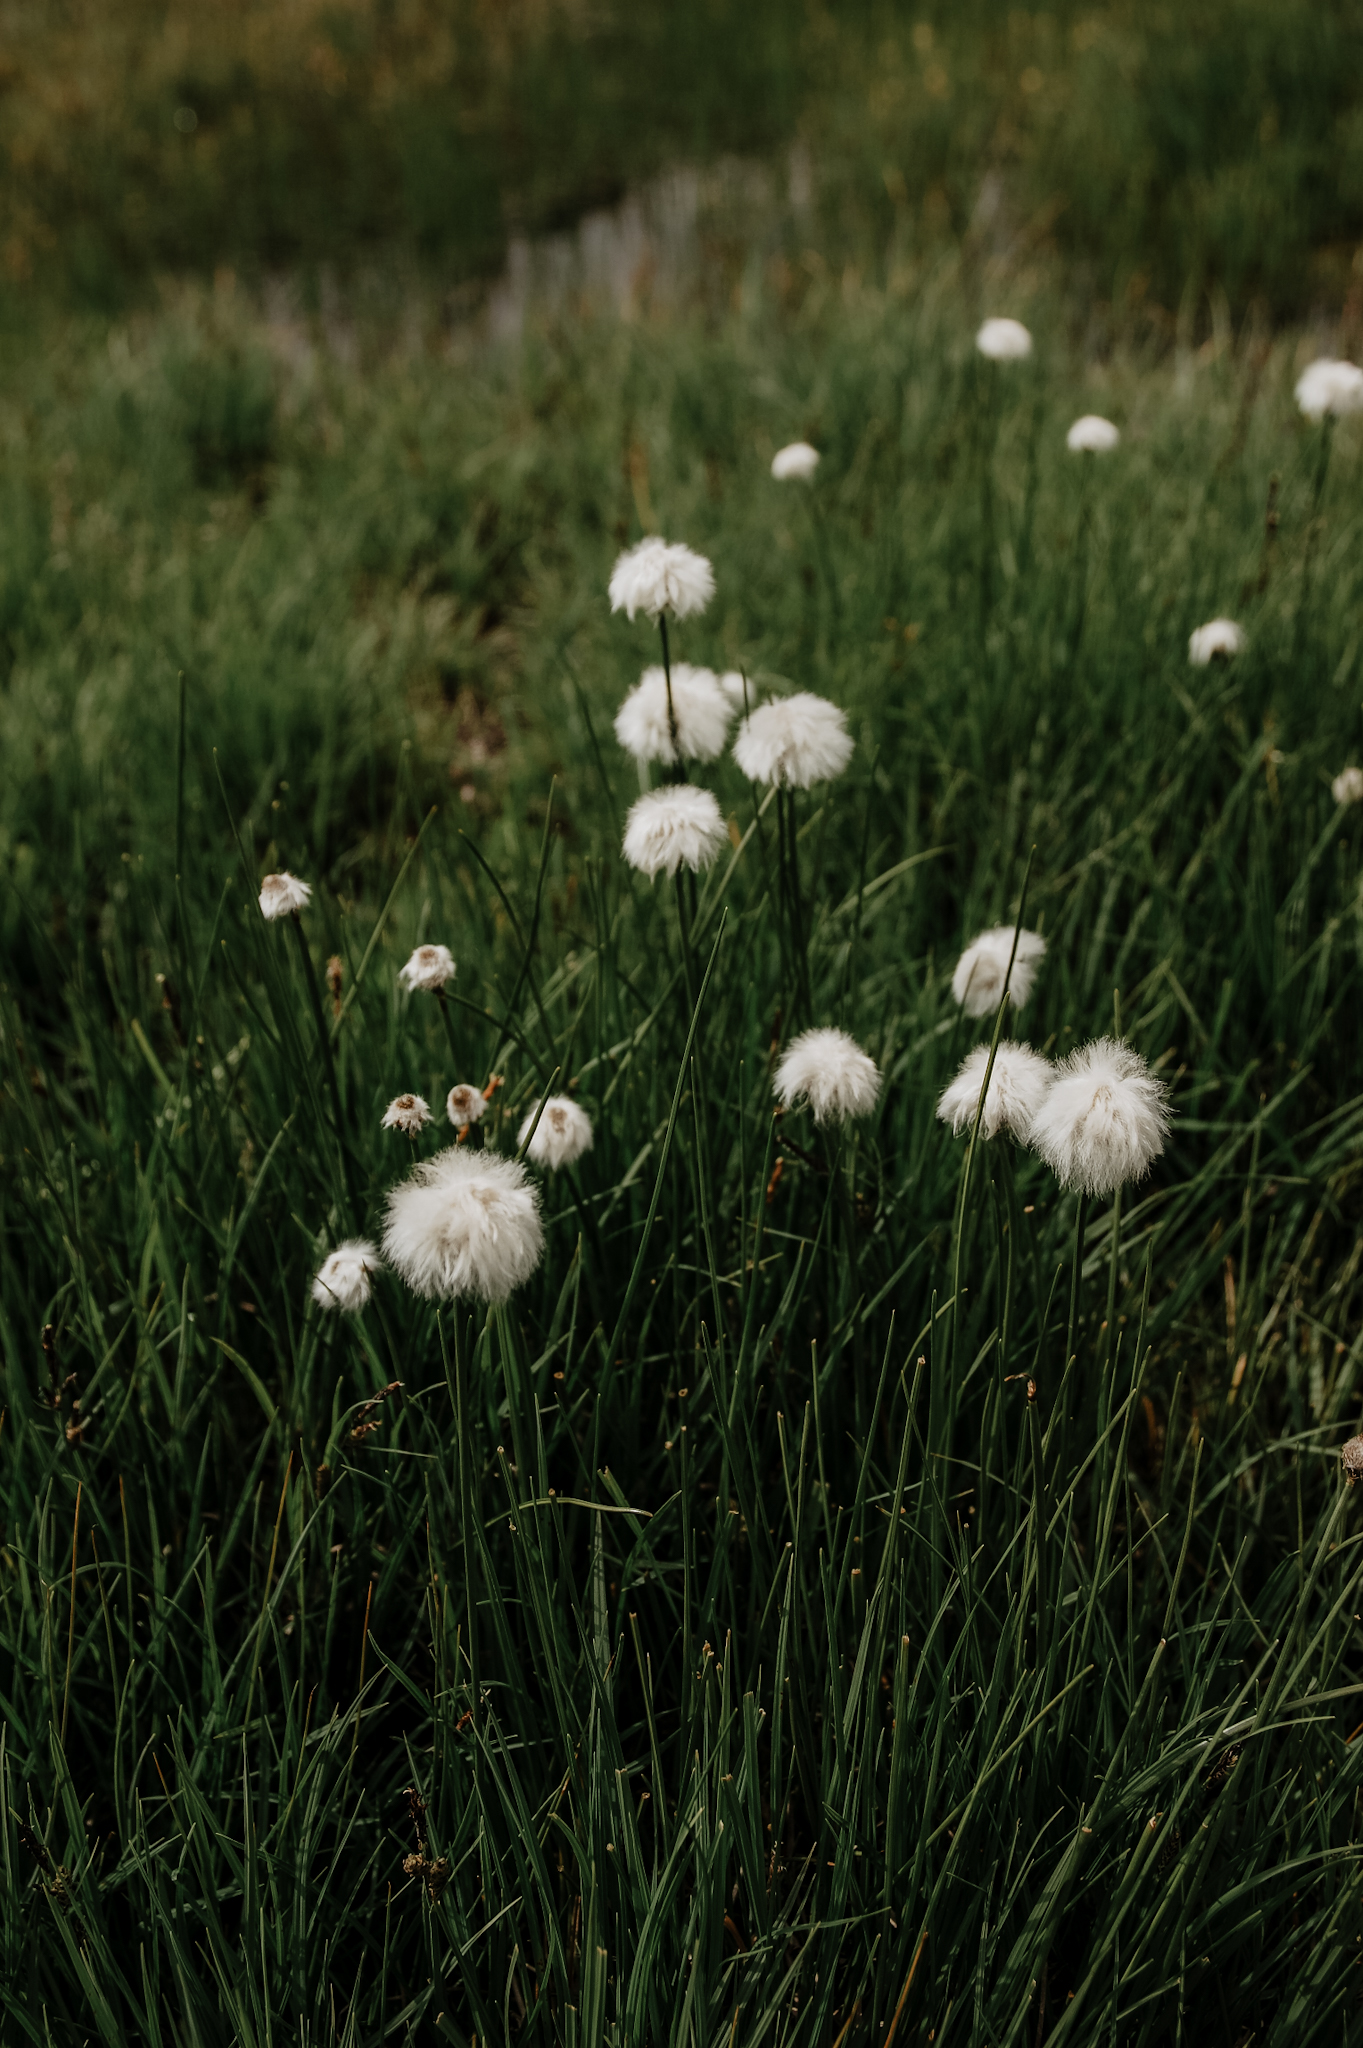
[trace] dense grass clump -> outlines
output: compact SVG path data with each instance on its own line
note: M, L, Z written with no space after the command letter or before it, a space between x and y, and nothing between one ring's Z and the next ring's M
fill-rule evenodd
M1307 428L1291 403L1295 342L1164 359L1135 328L1087 370L1038 285L1031 363L984 364L957 275L920 272L904 296L810 284L783 306L775 263L721 320L534 334L515 358L375 355L360 379L315 354L278 368L246 313L177 314L15 373L2 492L4 969L0 1205L4 2000L15 2041L1078 2042L1347 2041L1357 2024L1360 1543L1337 1461L1359 1411L1360 817L1329 785L1358 752L1359 423ZM619 835L640 781L610 722L657 637L607 613L614 554L648 529L685 539L715 562L717 599L673 634L673 656L835 699L857 742L845 776L778 809L726 759L695 773L721 800L730 845L691 898L624 867ZM503 1308L419 1303L385 1273L361 1315L322 1314L308 1285L338 1239L378 1233L387 1189L437 1142L379 1128L389 1098L498 1077L483 1140L511 1154L527 1107L552 1087L591 1111L594 1148L544 1185L544 1263ZM1048 940L1036 993L1002 1028L1053 1054L1117 1028L1171 1086L1175 1125L1150 1180L1084 1215L1026 1149L953 1139L934 1107L979 1027L950 998L961 943L1019 915ZM771 1105L773 1058L807 1022L850 1030L886 1077L876 1112L837 1137ZM448 943L460 965L448 997L400 991L396 970L420 940ZM315 886L298 928L259 918L260 875L285 866ZM1190 669L1188 632L1224 612L1248 631L1235 661ZM1069 456L1064 431L1085 410L1112 415L1124 440L1105 458ZM772 450L805 436L824 452L813 488L770 479Z

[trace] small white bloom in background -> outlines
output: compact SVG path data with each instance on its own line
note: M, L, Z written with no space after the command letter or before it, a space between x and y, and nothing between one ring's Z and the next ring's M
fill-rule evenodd
M271 921L301 910L309 903L312 892L311 886L285 871L263 877L259 895L259 906L264 918Z
M777 480L809 480L813 478L821 459L818 451L806 442L798 442L784 447L777 452L771 463L771 475Z
M789 1044L773 1075L773 1090L783 1107L788 1109L801 1100L809 1106L817 1124L863 1116L875 1107L882 1081L878 1067L849 1034L829 1026L804 1031Z
M711 865L728 836L718 804L712 792L692 785L672 785L641 795L629 810L623 842L623 852L628 864L651 878L661 872L672 876L682 865L696 873Z
M1363 770L1351 765L1343 769L1331 782L1331 793L1336 805L1345 806L1363 801Z
M1032 336L1022 323L1008 317L995 317L986 320L976 335L976 347L981 354L994 361L1011 361L1025 359L1032 351Z
M755 707L758 700L755 686L741 671L728 671L719 675L717 683L736 712L743 714Z
M414 1137L433 1119L430 1108L424 1099L412 1093L404 1093L393 1099L385 1112L381 1122L381 1128L400 1130L405 1136Z
M520 1165L495 1153L448 1147L417 1167L389 1196L382 1244L385 1258L415 1294L431 1299L469 1296L487 1303L501 1303L534 1272L542 1256L543 1242L538 1193Z
M753 710L738 728L733 751L736 762L750 781L774 786L807 789L844 771L855 749L844 711L827 700L808 692L799 692L787 698L774 700Z
M568 1096L556 1096L547 1098L526 1155L537 1165L556 1171L573 1163L593 1146L594 1136L592 1121L586 1111ZM523 1146L530 1134L539 1106L535 1102L524 1119L518 1133L518 1145Z
M712 670L679 662L671 666L671 712L676 724L676 742L674 746L668 701L667 676L661 665L648 667L623 702L614 722L619 743L640 762L658 762L671 765L687 759L710 763L722 753L734 714L730 697Z
M399 972L399 980L407 990L439 991L456 975L456 965L449 948L441 944L425 944L416 948Z
M446 1111L449 1122L460 1132L481 1121L488 1107L488 1101L483 1092L471 1084L457 1084L450 1089L446 1101Z
M1025 1142L1054 1080L1054 1070L1049 1061L1024 1044L1002 1041L998 1044L980 1125L984 1138L992 1139L1002 1130ZM959 1136L973 1128L989 1063L989 1047L979 1045L967 1057L938 1102L937 1115Z
M1226 618L1217 618L1194 630L1189 639L1188 652L1190 664L1196 666L1206 666L1215 658L1228 659L1242 652L1247 644L1247 637L1238 623Z
M631 621L639 610L655 620L667 609L679 620L703 612L714 593L715 583L711 562L682 544L668 542L651 536L617 557L608 585L612 612L624 609Z
M1078 1049L1057 1065L1054 1082L1032 1125L1029 1143L1065 1186L1099 1196L1111 1194L1126 1183L1142 1179L1163 1149L1170 1118L1165 1085L1126 1043L1106 1036Z
M1113 423L1098 415L1085 415L1076 420L1067 432L1066 445L1071 452L1106 453L1114 449L1120 441L1120 432Z
M1014 926L1001 926L980 933L960 956L952 978L952 996L971 1018L981 1018L994 1012L1001 999L1013 950ZM1033 989L1039 965L1046 952L1046 941L1036 932L1019 931L1009 986L1010 999L1016 1008L1024 1007Z
M1322 358L1311 363L1298 380L1294 394L1301 411L1310 421L1319 422L1327 415L1342 415L1363 410L1363 370L1347 361Z
M374 1244L361 1240L350 1240L340 1244L324 1261L312 1283L311 1292L313 1300L324 1310L336 1310L351 1314L360 1312L369 1302L372 1292L372 1277L381 1262Z

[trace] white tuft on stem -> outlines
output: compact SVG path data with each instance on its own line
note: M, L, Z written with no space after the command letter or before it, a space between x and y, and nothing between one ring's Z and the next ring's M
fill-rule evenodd
M799 692L787 698L774 700L749 713L737 731L733 752L737 764L750 781L778 787L807 789L843 772L855 749L844 712L829 701L809 692Z
M1340 416L1363 410L1363 370L1349 361L1321 358L1310 364L1297 381L1294 392L1300 410L1307 419L1318 423L1328 416Z
M492 1153L447 1148L417 1167L389 1196L382 1245L388 1262L415 1293L429 1299L471 1297L487 1303L501 1303L536 1270L544 1249L538 1194L519 1164Z
M594 1134L591 1118L581 1106L567 1096L553 1096L546 1100L541 1111L538 1102L532 1104L521 1125L517 1144L524 1147L530 1138L527 1155L536 1165L556 1171L572 1164L593 1146ZM533 1126L534 1136L529 1138Z
M1141 1179L1162 1151L1170 1120L1166 1086L1126 1042L1105 1036L1078 1049L1057 1065L1054 1082L1033 1123L1028 1141L1064 1185L1095 1196L1108 1196L1127 1183Z
M657 537L649 537L618 557L609 580L608 592L612 611L624 610L632 621L639 610L655 620L666 610L679 620L703 612L716 589L711 562L681 543L670 544Z
M771 463L771 473L774 479L807 481L812 479L816 472L821 458L819 452L808 442L798 442L784 447L777 452Z
M691 785L672 785L641 795L632 806L627 818L623 844L624 857L630 865L651 878L660 873L675 875L682 866L697 873L711 865L728 836L717 801L710 791Z
M376 1246L365 1240L347 1240L338 1245L322 1264L311 1285L311 1297L325 1311L337 1310L349 1314L358 1313L368 1304L372 1293L372 1276L381 1264Z
M281 872L263 877L259 895L259 906L264 919L271 921L302 910L308 905L312 892L311 886L287 872Z
M453 1086L448 1093L446 1101L446 1112L449 1122L461 1133L482 1120L488 1107L488 1099L482 1091L472 1084L461 1083Z
M404 1093L393 1099L388 1106L381 1121L381 1128L398 1130L408 1137L416 1137L424 1127L432 1121L432 1115L428 1103L418 1095L411 1093Z
M1032 337L1028 329L1017 320L1005 317L993 317L985 321L976 335L976 349L987 358L998 362L1023 360L1032 352Z
M652 762L674 765L687 759L710 763L722 753L735 710L729 693L711 670L676 661L670 668L670 704L667 673L661 666L648 666L621 706L613 725L620 744L641 763Z
M1001 1130L1025 1142L1054 1081L1052 1064L1024 1043L999 1042L980 1121L981 1135L992 1140ZM939 1100L937 1114L959 1136L973 1129L989 1064L990 1048L981 1044L969 1054Z
M1116 448L1121 438L1118 428L1105 418L1095 415L1084 415L1073 423L1066 434L1066 445L1071 452L1092 453L1107 453Z
M399 972L399 980L407 990L435 992L444 988L455 976L456 965L449 948L442 944L423 944L415 949Z
M979 934L961 954L952 978L952 995L970 1017L980 1018L993 1013L1001 999L1011 956L1013 961L1009 992L1015 1008L1024 1007L1033 989L1039 965L1046 952L1046 942L1039 934L1029 931L1018 931L1014 957L1014 926L1000 926Z
M1242 627L1236 622L1227 618L1217 618L1195 629L1189 637L1188 656L1191 666L1206 666L1214 659L1228 659L1242 652L1247 644L1247 637Z
M804 1031L789 1044L774 1073L773 1090L784 1109L804 1101L819 1124L867 1115L874 1108L880 1092L881 1076L877 1065L849 1034L837 1028L821 1027Z

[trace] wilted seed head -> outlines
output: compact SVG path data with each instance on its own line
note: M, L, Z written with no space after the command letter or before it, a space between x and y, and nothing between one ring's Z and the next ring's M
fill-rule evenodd
M345 1313L357 1313L367 1305L372 1293L372 1277L381 1262L374 1244L361 1240L350 1240L341 1243L324 1261L312 1283L311 1292L313 1300L324 1310L338 1310Z
M271 921L296 912L307 906L312 893L311 886L287 872L281 872L263 877L259 895L259 907L264 918Z
M398 1130L408 1137L415 1137L432 1119L430 1108L424 1099L412 1093L404 1093L393 1099L388 1106L381 1121L381 1128Z
M1363 1474L1363 1434L1356 1434L1347 1441L1343 1447L1341 1457L1344 1476L1346 1481L1350 1486L1354 1485Z
M671 785L639 796L628 813L622 849L627 863L652 879L660 872L674 876L683 865L695 873L711 866L728 835L716 800L710 791L691 785Z
M648 667L625 699L615 719L615 733L622 746L640 762L655 761L671 765L687 759L711 762L722 753L734 713L731 699L712 670L680 662L671 665L670 710L667 674L661 666Z
M548 1097L536 1127L535 1119L539 1104L532 1104L520 1127L517 1144L524 1145L534 1125L534 1135L529 1144L527 1156L537 1164L552 1170L558 1170L573 1163L591 1147L594 1141L593 1125L588 1113L568 1096Z
M1084 415L1075 421L1067 432L1066 445L1071 452L1106 453L1114 449L1120 441L1120 432L1113 423L1098 415Z
M976 335L976 349L987 358L996 361L1011 361L1025 359L1032 351L1032 338L1027 328L1015 319L1004 317L986 319Z
M1055 1077L1050 1062L1026 1045L1003 1040L997 1047L980 1124L981 1135L990 1140L1002 1129L1025 1142ZM989 1047L980 1045L969 1054L938 1102L937 1116L959 1137L973 1128L989 1063Z
M1347 806L1363 801L1363 770L1352 765L1345 768L1331 781L1331 792L1337 806Z
M820 1125L834 1119L839 1122L868 1114L876 1106L882 1079L877 1065L849 1034L834 1027L809 1029L795 1038L787 1048L773 1075L773 1090L782 1106L788 1109L804 1100Z
M1338 416L1363 410L1363 371L1349 361L1322 358L1312 362L1302 374L1295 387L1295 395L1300 409L1305 417L1317 423L1328 415Z
M413 1291L426 1298L473 1297L492 1304L503 1301L537 1268L544 1248L538 1194L519 1164L487 1151L470 1151L451 1146L418 1166L389 1196L383 1239L384 1257Z
M658 537L649 537L618 557L610 577L608 591L612 611L625 610L631 621L639 610L656 620L665 609L679 619L703 612L715 590L714 572L709 561L682 544L670 544Z
M1170 1119L1167 1087L1125 1041L1102 1038L1079 1048L1058 1064L1052 1086L1038 1112L1028 1137L1031 1145L1066 1187L1080 1189L1094 1196L1110 1195L1126 1183L1141 1180L1162 1151Z
M447 1096L446 1111L449 1122L461 1133L482 1119L488 1106L487 1099L481 1090L471 1084L461 1083L452 1087Z
M455 976L456 966L450 950L442 944L423 944L415 949L399 972L399 979L407 990L439 991Z
M1040 963L1046 952L1046 941L1036 932L1019 931L1014 955L1014 926L1002 926L980 933L963 952L953 973L952 992L954 1000L963 1006L967 1015L978 1018L991 1014L1000 1003L1011 956L1012 972L1008 982L1011 1003L1018 1009L1025 1005L1033 989Z
M813 478L820 461L820 454L811 444L802 441L784 447L777 452L771 463L771 475L777 480L798 480L807 481Z
M1206 667L1214 658L1228 659L1242 652L1247 644L1247 637L1242 627L1236 622L1227 618L1217 618L1194 630L1189 639L1188 650L1190 665Z
M735 761L749 780L771 786L807 789L843 772L855 748L844 711L830 702L810 692L799 692L787 698L774 700L751 711L739 727L733 749Z

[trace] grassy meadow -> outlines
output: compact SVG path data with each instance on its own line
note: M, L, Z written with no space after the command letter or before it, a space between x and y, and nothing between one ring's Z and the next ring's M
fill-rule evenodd
M1363 806L1335 804L1331 779L1363 756L1363 421L1309 426L1291 391L1309 357L1358 346L1346 291L1310 329L1270 324L1271 294L1089 294L1081 257L1031 236L923 230L857 170L853 137L822 172L812 217L712 231L696 304L625 320L567 307L509 346L448 322L445 283L400 255L356 283L344 349L318 310L282 327L244 277L163 282L113 313L32 298L0 334L0 1312L0 1985L6 2042L43 2044L528 2043L684 2048L1348 2043L1359 2038L1362 1531L1339 1457L1360 1416ZM833 698L857 742L847 773L793 803L803 906L797 945L775 807L728 756L694 774L721 802L730 843L691 897L624 865L620 834L642 778L611 725L658 636L609 612L605 585L619 549L656 530L713 560L715 600L672 632L672 656ZM389 1098L498 1077L484 1142L513 1155L525 1110L552 1087L592 1114L594 1148L543 1187L545 1258L503 1308L419 1302L386 1272L360 1315L322 1314L309 1283L338 1240L378 1233L388 1190L451 1134L382 1130ZM1049 946L1034 995L1001 1028L1053 1056L1116 1028L1170 1084L1174 1126L1148 1181L1084 1210L1025 1147L954 1138L935 1114L942 1087L996 1023L964 1018L949 985L965 941L1020 916ZM850 1030L885 1075L876 1111L837 1138L772 1103L774 1057L809 1022ZM314 885L298 931L260 919L260 877L284 867ZM459 961L448 1002L399 988L400 965L427 940ZM972 334L999 311L1032 327L1030 361L985 363ZM1188 633L1224 613L1248 635L1235 660L1190 667ZM805 437L823 452L813 487L772 480L772 452ZM1072 456L1064 432L1085 411L1121 426L1112 454Z

